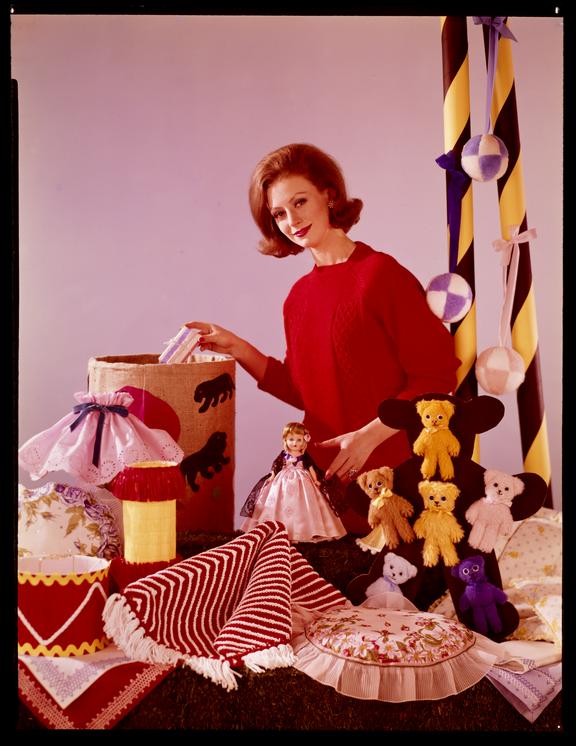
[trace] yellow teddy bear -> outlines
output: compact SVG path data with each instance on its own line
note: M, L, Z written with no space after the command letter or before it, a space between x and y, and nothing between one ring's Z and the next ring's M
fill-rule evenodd
M421 400L415 405L424 427L413 445L413 450L416 455L424 457L421 467L421 474L425 480L434 477L437 468L439 468L441 478L448 481L454 477L454 471L451 456L458 456L460 452L460 444L455 436L449 429L449 422L455 410L453 404L446 400Z
M423 554L423 562L425 566L432 567L437 564L440 556L446 566L455 566L459 560L454 545L464 537L464 531L453 514L456 500L460 493L458 487L450 482L445 482L422 480L418 485L418 490L424 502L424 510L414 523L414 531L417 538L424 539Z
M415 538L413 530L407 519L413 514L413 507L408 500L392 492L393 480L393 471L388 465L361 474L356 480L358 484L371 500L368 515L368 523L373 530L365 537L356 539L356 544L364 551L369 551L373 554L380 552L385 546L394 550L399 544L401 539L406 542L411 542Z

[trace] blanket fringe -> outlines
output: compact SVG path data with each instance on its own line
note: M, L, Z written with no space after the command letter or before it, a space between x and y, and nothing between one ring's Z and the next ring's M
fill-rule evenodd
M147 637L144 629L140 625L140 621L132 611L126 599L120 594L116 593L110 596L107 600L102 614L105 632L130 659L145 662L168 664L176 663L182 659L182 655Z
M260 673L268 669L272 669L280 667L287 667L291 666L295 663L296 659L291 646L286 644L282 644L263 650L257 651L250 653L243 657L243 662L248 669L256 673Z
M232 669L229 661L196 656L191 656L184 659L185 664L198 673L218 684L228 691L234 690L238 689L237 678L241 678L241 674Z

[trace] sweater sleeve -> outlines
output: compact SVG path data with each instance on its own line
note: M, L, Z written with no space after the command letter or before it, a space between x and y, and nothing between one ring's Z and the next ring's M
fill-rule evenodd
M398 356L406 376L405 383L397 398L410 399L427 392L450 393L455 391L457 383L456 372L461 362L455 355L454 340L450 332L439 318L435 316L428 306L424 289L416 277L397 262L397 275L392 283L387 285L390 291L386 325L394 341Z
M258 384L258 388L272 395L290 405L303 411L304 407L300 394L293 384L289 371L287 362L282 362L274 358L269 356L264 376Z

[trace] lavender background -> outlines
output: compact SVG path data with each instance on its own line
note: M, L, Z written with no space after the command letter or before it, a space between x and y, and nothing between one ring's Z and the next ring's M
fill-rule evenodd
M20 121L20 397L19 444L55 423L71 409L74 392L85 389L90 356L158 352L185 320L208 320L231 328L269 354L283 357L282 303L294 281L313 266L308 254L279 260L257 253L258 234L247 207L247 185L252 168L261 156L286 142L310 141L330 153L342 164L351 195L364 199L364 214L349 235L394 255L425 283L448 268L445 173L434 161L444 150L440 19L436 16L158 16L16 15L11 16L12 76L18 80ZM513 49L528 221L539 233L531 248L544 391L556 508L561 506L563 24L559 17L513 17L509 23L518 40ZM302 414L256 389L254 381L237 368L236 510L278 452L282 425ZM491 242L500 236L496 183L474 184L478 352L496 343L502 298L500 266ZM481 438L481 464L514 472L523 471L515 395L504 395L505 421ZM483 130L486 75L481 29L468 19L473 136ZM21 483L36 487L23 472Z

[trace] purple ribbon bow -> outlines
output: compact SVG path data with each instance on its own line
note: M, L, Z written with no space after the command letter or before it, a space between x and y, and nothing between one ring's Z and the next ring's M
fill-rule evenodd
M515 37L505 24L506 17L479 17L475 16L473 18L475 25L482 24L488 26L489 32L489 40L487 82L486 105L484 134L490 133L490 113L496 69L498 50L498 41L499 35L517 42Z
M518 41L515 36L505 24L506 16L500 17L485 17L473 16L473 20L475 25L483 24L495 29L502 37L508 38L514 41Z
M100 455L102 435L105 417L108 412L118 414L124 417L128 417L129 411L126 407L118 405L104 405L90 402L74 405L73 412L79 415L75 421L69 426L72 432L90 412L97 411L99 412L93 453L92 464L98 468Z
M447 193L447 213L450 237L449 246L449 272L455 273L458 261L458 247L462 207L461 201L469 186L471 179L463 170L460 159L452 149L436 159L436 163L448 172Z
M298 456L294 456L290 454L286 451L284 451L284 460L294 462L292 463L297 463L303 460L304 456L304 454L302 454Z

